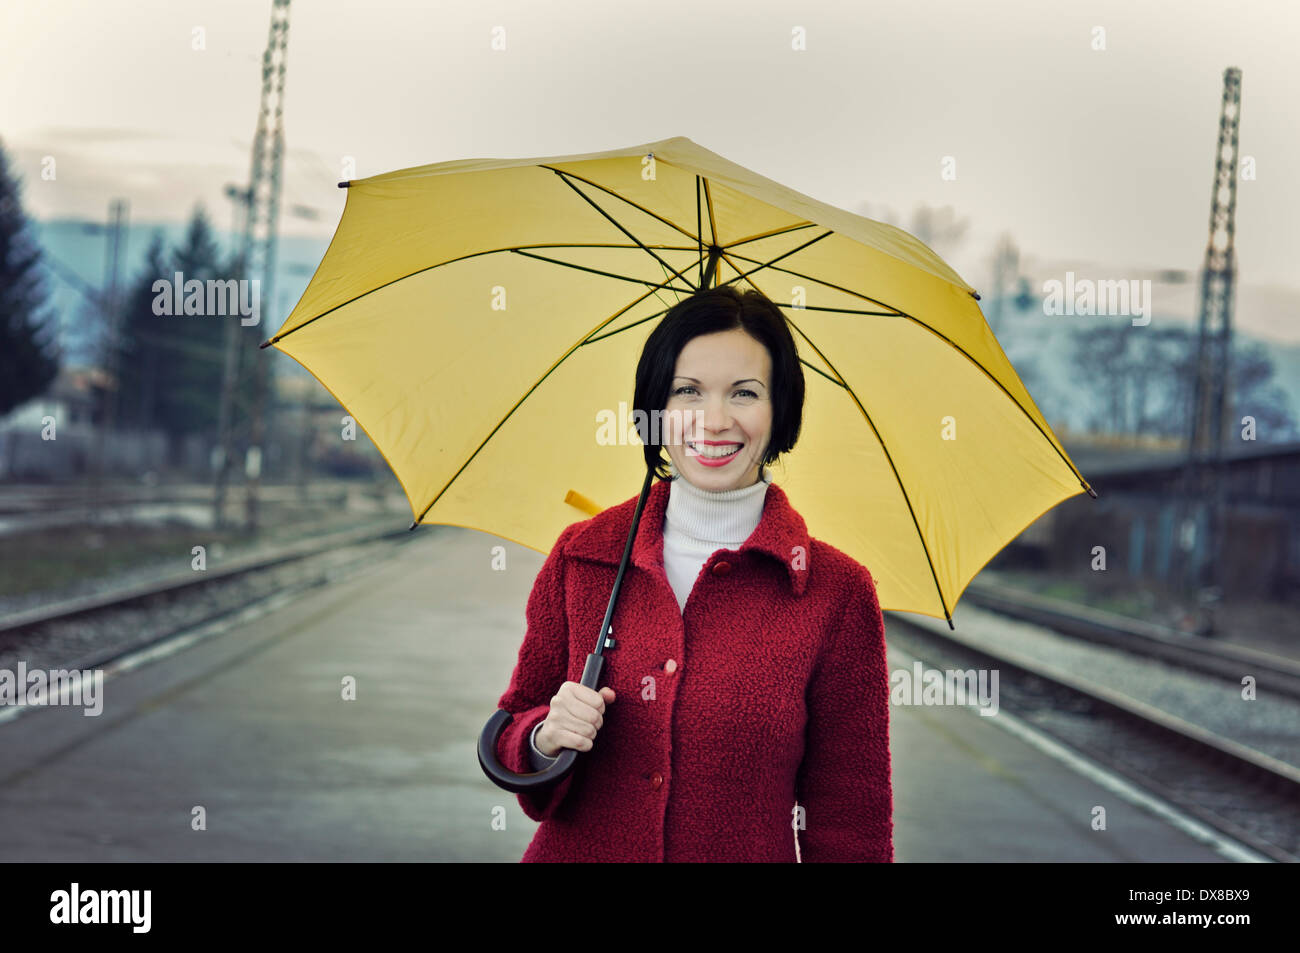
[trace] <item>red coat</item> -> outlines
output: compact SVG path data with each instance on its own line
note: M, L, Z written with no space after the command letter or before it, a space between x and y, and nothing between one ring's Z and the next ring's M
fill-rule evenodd
M616 648L608 649L602 682L616 691L590 752L580 752L571 774L545 793L517 795L526 816L541 822L522 861L692 861L795 862L797 831L802 862L893 861L892 794L889 740L889 690L883 619L868 569L834 547L808 537L806 525L778 485L769 485L759 526L738 550L717 550L707 559L681 612L663 567L663 523L670 485L657 479L650 490L612 623ZM564 680L580 681L587 654L594 648L636 505L636 496L563 530L536 579L526 609L527 630L509 686L498 705L515 716L498 743L498 758L513 771L529 772L528 737Z

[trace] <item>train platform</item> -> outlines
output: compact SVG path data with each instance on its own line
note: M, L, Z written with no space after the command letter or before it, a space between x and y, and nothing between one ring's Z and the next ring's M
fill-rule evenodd
M252 610L249 617L189 634L105 669L101 715L87 716L76 707L40 707L0 721L0 859L8 861L115 862L188 861L398 861L517 862L536 830L513 796L489 783L476 761L476 738L507 684L524 631L524 606L543 556L486 534L453 527L426 527L425 538L395 548L393 557L284 604ZM897 862L1212 862L1256 859L1101 768L1062 750L1004 712L988 718L967 707L894 707L891 712ZM890 669L911 668L913 659L891 647ZM492 570L492 549L506 549L508 570ZM493 829L494 809L505 807L505 830ZM1105 830L1092 827L1098 805L1106 810Z

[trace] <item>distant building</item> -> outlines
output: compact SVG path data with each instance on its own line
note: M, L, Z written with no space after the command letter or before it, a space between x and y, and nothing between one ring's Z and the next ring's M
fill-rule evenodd
M1206 538L1203 514L1183 512L1178 485L1186 459L1183 447L1159 446L1078 445L1066 444L1067 453L1098 494L1097 500L1081 494L1066 501L1041 516L998 559L1003 565L1026 560L1069 572L1087 570L1096 546L1105 547L1107 572L1176 589ZM1224 535L1215 555L1226 598L1265 598L1300 601L1300 443L1257 445L1245 442L1228 445L1224 474Z
M97 367L62 367L46 393L17 407L0 420L0 478L51 478L68 477L85 472L94 449L92 443L96 421L93 416L101 403L101 394L109 384L109 377Z

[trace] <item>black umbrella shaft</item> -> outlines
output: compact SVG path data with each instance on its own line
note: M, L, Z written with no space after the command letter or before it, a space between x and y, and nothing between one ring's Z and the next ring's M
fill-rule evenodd
M612 648L612 641L606 642L623 580L630 558L642 513L654 475L653 467L648 469L634 514L608 605L598 637L596 646L592 654L600 656L608 645Z
M721 247L712 244L709 248L709 255L706 266L703 280L702 287L707 288L712 287L717 262L721 252Z

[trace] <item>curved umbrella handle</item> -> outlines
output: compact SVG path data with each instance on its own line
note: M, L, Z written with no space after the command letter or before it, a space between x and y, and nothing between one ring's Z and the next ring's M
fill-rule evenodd
M478 743L478 760L487 777L500 788L517 793L538 791L561 781L573 768L579 753L577 749L563 748L554 763L539 771L530 773L517 773L503 766L497 758L497 744L502 733L513 719L512 713L500 708L489 719L480 735ZM603 670L605 660L604 655L589 653L581 680L582 685L595 690Z

